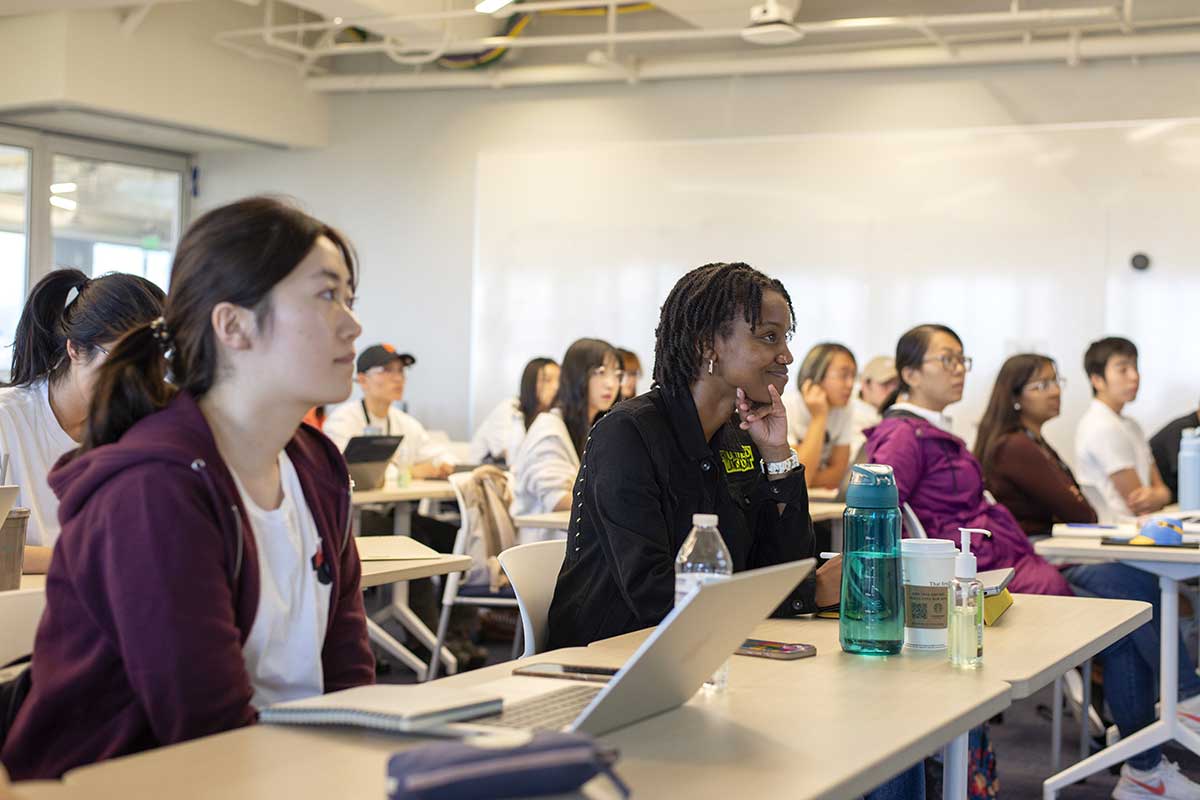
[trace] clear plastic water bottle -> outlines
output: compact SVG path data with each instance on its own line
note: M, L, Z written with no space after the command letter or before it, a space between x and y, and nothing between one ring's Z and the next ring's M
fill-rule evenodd
M904 635L904 602L901 585L900 529L901 517L898 505L898 493L892 468L886 465L859 464L853 466L847 493L843 522L844 537L839 632L840 644L845 652L868 655L891 655L901 652Z
M680 549L675 562L675 606L681 604L685 598L701 584L712 581L725 579L732 575L732 559L718 529L718 516L713 514L694 514L693 527ZM705 684L711 691L725 691L728 681L728 661L726 661Z

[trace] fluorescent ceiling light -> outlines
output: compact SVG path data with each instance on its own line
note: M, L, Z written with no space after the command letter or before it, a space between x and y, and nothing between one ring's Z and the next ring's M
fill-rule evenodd
M77 184L73 182L65 182L61 183L55 183L50 185L50 191L55 194L63 194L75 192L77 189Z
M512 0L479 0L475 6L475 11L482 14L492 14L500 10L514 1Z
M52 195L49 199L50 204L58 208L70 211L73 211L77 209L78 204L76 200L56 195Z

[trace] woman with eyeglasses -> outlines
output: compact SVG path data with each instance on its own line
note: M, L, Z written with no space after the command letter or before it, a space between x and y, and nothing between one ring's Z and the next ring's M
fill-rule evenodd
M23 566L25 573L45 573L48 568L53 547L59 535L58 500L47 481L48 473L61 456L76 448L83 439L97 373L118 340L127 332L160 316L164 300L163 290L144 278L117 273L90 280L81 270L67 268L52 271L33 286L16 328L9 387L0 389L0 463L7 459L7 474L0 474L0 483L20 486L16 506L29 508Z
M974 452L982 466L987 487L998 501L1011 511L1029 536L1049 534L1054 524L1060 522L1095 523L1098 516L1084 496L1069 467L1042 436L1042 425L1059 415L1065 379L1059 376L1055 362L1045 355L1020 354L1009 358L1001 368L980 426Z
M972 542L980 570L1014 567L1015 575L1008 588L1019 593L1071 595L1075 594L1145 601L1153 607L1153 619L1099 654L1107 674L1121 677L1105 683L1106 700L1123 739L1154 722L1159 652L1159 591L1155 577L1123 564L1111 563L1054 567L1036 554L1028 537L1006 505L989 501L984 494L984 474L979 461L951 431L944 409L961 398L971 359L964 355L961 339L947 326L926 324L906 332L897 343L896 366L901 380L877 427L867 430L867 460L894 467L901 502L910 505L928 536L958 541L959 527L985 528L993 536ZM1163 787L1163 798L1194 798L1200 796L1200 787L1187 778L1155 747L1132 756L1124 766L1113 798L1144 797L1137 786ZM1200 681L1182 640L1178 644L1180 687L1179 721L1190 730L1200 733ZM1010 383L1018 392L1005 400L1014 406L1052 387L1051 377Z
M536 417L511 458L513 478L512 516L540 514L570 509L572 487L580 467L580 459L591 428L595 421L616 402L623 376L619 354L613 346L602 340L586 338L575 341L568 349L561 364L558 392L552 408ZM524 529L520 532L522 542L561 538L561 531Z

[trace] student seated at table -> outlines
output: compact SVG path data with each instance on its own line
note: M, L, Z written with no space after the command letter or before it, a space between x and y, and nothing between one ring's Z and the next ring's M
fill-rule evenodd
M558 364L551 358L542 357L532 359L526 364L521 377L518 396L501 401L485 418L470 442L469 459L473 464L488 463L506 464L517 449L538 414L549 410L557 393L560 371Z
M787 445L787 416L781 397L793 358L787 344L795 323L791 303L783 284L744 264L718 264L698 268L681 277L663 304L656 339L653 387L649 392L619 405L596 424L586 445L578 481L559 505L572 510L565 557L548 616L549 647L578 646L659 623L674 604L674 558L691 528L694 513L716 513L736 571L815 556L802 467ZM838 601L838 560L801 584L780 611L788 615L809 613ZM765 460L770 475L762 473L759 460Z
M82 446L50 474L64 524L47 579L46 604L33 647L31 690L21 706L0 757L14 779L53 778L82 765L252 724L265 705L373 682L374 668L363 614L359 556L349 534L350 492L345 462L332 442L299 421L315 405L343 400L351 391L355 340L361 330L352 309L356 270L351 248L341 233L274 198L250 198L206 213L191 225L178 245L164 315L122 337L100 370Z
M1093 400L1078 423L1076 435L1076 466L1081 482L1098 488L1105 498L1107 509L1096 509L1101 516L1133 516L1155 512L1170 502L1171 494L1159 474L1143 431L1137 422L1121 413L1125 406L1135 400L1139 389L1138 352L1133 342L1119 337L1110 337L1091 343L1084 357L1084 366L1092 388Z
M1149 440L1150 448L1161 478L1171 493L1171 502L1177 502L1179 493L1178 477L1178 461L1183 429L1200 427L1200 412L1193 411L1168 423Z
M15 506L29 508L23 566L25 573L46 573L52 552L59 533L58 502L46 479L55 462L82 440L97 372L118 339L129 329L148 323L162 312L163 290L144 278L118 273L90 279L78 269L56 269L33 286L16 327L9 386L0 389L0 454L9 456L7 477L0 482L20 486Z
M564 355L557 395L552 408L536 417L516 451L510 466L514 478L511 511L514 516L540 514L569 509L571 504L571 487L580 468L580 456L595 419L612 407L616 399L622 377L620 362L616 349L603 340L584 338L574 342ZM561 537L561 532L546 529L525 529L519 533L523 542Z
M1060 414L1062 389L1067 381L1059 375L1055 362L1045 355L1020 354L1007 359L999 373L978 431L974 453L982 467L986 485L998 502L1011 511L1027 535L1049 535L1055 523L1096 523L1096 513L1084 497L1069 467L1042 436L1042 425Z
M880 355L871 359L860 373L860 388L851 401L853 438L850 449L852 459L865 442L864 430L877 424L881 419L881 410L886 400L898 384L898 378L893 357Z
M619 401L629 399L637 395L637 387L641 374L642 369L640 360L635 352L618 347L618 354L621 360L624 372L618 399Z
M1105 682L1105 696L1123 738L1154 722L1159 660L1159 591L1156 577L1118 562L1056 568L1040 557L1008 508L985 499L982 467L960 438L951 433L945 408L960 400L971 363L956 332L942 325L921 325L905 333L897 343L896 362L901 381L880 425L868 431L867 459L894 467L900 502L909 504L929 536L957 541L960 526L991 530L992 538L978 538L972 542L980 570L1015 567L1012 592L1067 595L1078 593L1102 597L1138 600L1152 604L1153 619L1101 653L1106 675L1121 676ZM1165 787L1166 798L1200 797L1200 786L1187 778L1154 747L1126 761L1114 798L1142 798L1138 786ZM1185 646L1179 642L1180 722L1200 733L1200 682Z
M853 419L850 403L857 372L856 362L849 348L835 343L821 343L810 349L798 370L795 389L784 393L783 399L788 421L788 441L804 468L804 474L809 487L838 488L848 470L851 458L850 447L853 436Z
M454 461L447 442L436 442L419 421L396 406L403 398L406 387L407 371L417 361L412 355L398 352L391 344L376 344L367 348L358 356L356 380L362 391L362 399L345 403L332 410L325 419L323 431L343 451L351 439L365 435L404 436L392 460L396 470L407 470L413 479L443 479L453 471Z

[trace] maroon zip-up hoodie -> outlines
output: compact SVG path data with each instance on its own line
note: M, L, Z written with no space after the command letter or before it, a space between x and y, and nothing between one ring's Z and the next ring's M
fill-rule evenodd
M257 612L260 562L234 479L219 454L210 429L192 396L180 392L166 408L139 421L119 441L76 457L65 455L48 478L60 501L61 532L47 578L47 604L34 641L32 688L15 721L0 758L14 779L54 778L75 767L254 723L258 714L250 704L253 691L241 652ZM317 430L302 425L286 447L316 524L332 581L329 621L321 654L326 692L374 682L374 665L368 642L360 588L361 566L349 534L350 492L347 470L338 449Z

